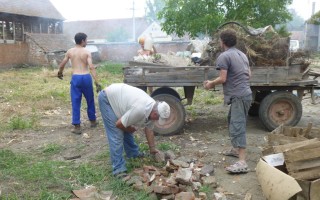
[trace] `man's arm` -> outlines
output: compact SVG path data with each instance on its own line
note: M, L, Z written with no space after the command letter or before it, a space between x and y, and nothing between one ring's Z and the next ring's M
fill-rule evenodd
M146 127L145 128L145 135L148 143L150 154L155 154L159 152L155 147L154 134L154 132L150 129Z
M221 69L220 72L219 77L218 77L215 79L211 81L209 80L204 81L203 83L203 87L208 90L208 89L216 87L214 86L220 84L226 83L225 82L227 78L227 70L225 70Z
M132 126L125 127L122 123L121 120L121 118L119 118L116 123L116 127L126 132L132 133L136 131L136 129Z
M93 65L91 53L89 52L88 51L88 56L87 61L92 77L93 77L96 88L96 92L98 93L102 90L102 86L99 84L96 72L95 66Z
M88 51L87 62L87 63L89 67L90 71L95 83L97 84L98 82L96 71L96 70L93 64L92 59L91 53Z
M59 66L58 77L58 78L62 79L63 75L63 72L66 64L69 60L69 51L67 51L65 55L65 56L61 62Z

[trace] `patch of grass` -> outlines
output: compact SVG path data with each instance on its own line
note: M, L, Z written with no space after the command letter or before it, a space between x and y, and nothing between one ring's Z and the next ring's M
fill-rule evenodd
M139 148L140 151L143 152L148 152L149 151L149 147L146 143L140 142L138 142Z
M220 97L215 97L211 98L208 98L204 100L205 104L209 105L213 105L222 104L223 103L223 99Z
M101 73L108 72L113 75L118 74L118 75L123 73L123 69L122 69L124 65L124 64L119 63L103 62L97 69L97 73Z
M13 153L11 150L1 149L0 152L0 167L1 171L0 176L0 180L4 182L11 183L10 187L2 188L1 199L19 200L20 199L43 199L58 200L74 198L74 197L71 191L77 189L83 189L87 185L93 185L99 190L112 190L115 195L120 199L135 199L148 200L149 196L143 191L137 191L120 180L112 176L111 167L105 159L99 161L100 156L89 162L76 165L70 162L54 161L44 158L34 157L27 155ZM50 153L52 149L57 149L55 145L51 145L51 148L47 148ZM101 157L105 158L106 154L102 154Z
M15 116L11 118L10 119L8 125L9 130L21 130L33 128L35 124L35 120L34 118L28 119L26 119L20 116Z
M54 99L58 99L67 100L65 99L69 98L69 93L67 93L63 90L58 91L56 90L50 90L52 91L47 91L49 92L51 97Z
M186 111L190 114L192 118L195 118L197 115L197 111L194 105L190 105L186 107Z
M213 197L214 191L212 187L213 186L208 185L204 185L199 188L199 192L203 192L206 193L208 199L212 199Z
M63 146L62 146L58 144L50 143L52 144L48 144L43 147L42 148L42 153L44 153L46 155L53 155L59 153L62 149L63 151Z
M170 150L174 151L178 149L178 146L175 144L171 142L163 142L158 144L157 145L158 149L162 151L166 151Z

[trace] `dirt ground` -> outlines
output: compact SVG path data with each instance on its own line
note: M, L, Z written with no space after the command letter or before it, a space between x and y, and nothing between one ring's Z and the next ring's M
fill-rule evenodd
M215 167L215 176L219 185L225 192L229 200L233 200L243 199L247 193L251 194L253 200L264 200L261 188L256 177L255 168L261 154L261 147L265 144L264 137L268 132L263 127L258 118L253 117L249 117L247 128L247 140L248 144L247 155L250 172L246 174L238 175L230 175L225 172L224 167L236 160L232 158L221 156L221 151L229 147L230 143L227 130L226 121L226 116L228 108L221 105L208 106L204 109L197 109L196 118L190 120L186 124L182 133L178 135L170 136L156 136L156 142L164 142L169 140L179 146L178 155L192 158L206 164L213 164ZM86 120L85 111L82 111L82 118L84 122L84 132L81 136L70 133L71 126L69 122L71 120L70 109L67 104L66 107L60 109L44 112L41 121L41 129L37 131L32 130L26 131L16 131L5 134L0 140L0 148L8 148L13 150L14 152L33 153L40 151L43 146L47 144L59 144L66 147L60 155L56 155L54 159L59 160L64 160L63 156L70 156L80 154L81 158L75 160L75 162L86 162L93 156L100 153L108 148L107 142L99 111L97 113L100 124L97 128L93 129L89 128L89 124ZM306 126L308 122L312 122L314 126L320 127L319 113L320 109L320 99L317 99L315 105L311 104L311 99L307 97L303 101L303 116L298 126ZM140 134L141 139L144 139L144 135Z

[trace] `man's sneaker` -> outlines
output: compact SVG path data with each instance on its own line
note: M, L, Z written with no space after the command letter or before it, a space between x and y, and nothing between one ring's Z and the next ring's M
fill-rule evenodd
M237 161L236 163L227 167L226 166L226 170L230 173L236 174L239 173L247 173L248 171L248 166L246 162L244 161Z
M93 128L97 127L98 123L96 120L92 120L94 121L90 121L90 127Z
M79 125L74 125L74 127L71 131L72 133L77 134L78 134L78 135L82 133L81 128L82 127L78 124Z

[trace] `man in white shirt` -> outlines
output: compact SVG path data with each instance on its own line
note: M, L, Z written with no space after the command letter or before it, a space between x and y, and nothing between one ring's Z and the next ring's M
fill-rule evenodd
M117 83L109 86L100 92L98 98L100 110L109 144L110 154L113 170L113 174L116 175L125 174L127 170L125 160L122 155L124 150L128 158L133 158L141 156L138 145L134 141L133 133L139 128L144 128L145 133L151 155L159 152L155 147L154 134L152 130L154 126L154 121L158 120L159 125L164 124L166 119L170 117L170 106L165 102L157 102L141 89L122 83Z

